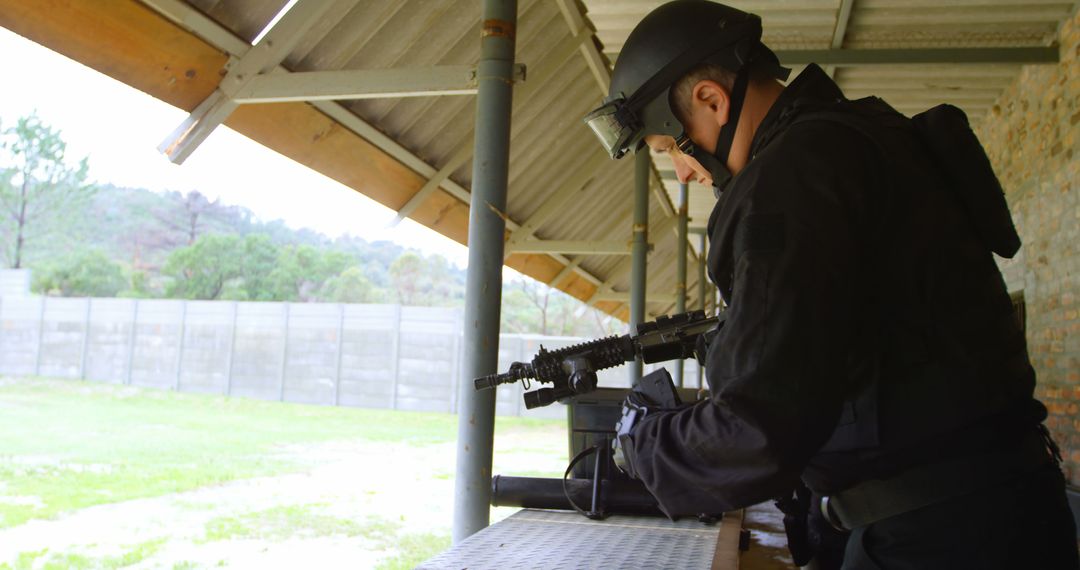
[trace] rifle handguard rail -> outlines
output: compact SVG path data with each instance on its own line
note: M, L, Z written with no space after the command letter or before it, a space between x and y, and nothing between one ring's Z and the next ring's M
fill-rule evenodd
M552 384L552 388L543 388L523 394L527 409L548 405L560 399L590 392L596 388L597 382L596 372L641 358L646 364L694 356L698 336L713 334L722 325L723 315L708 317L701 310L670 316L663 316L654 321L638 324L636 336L627 335L606 337L551 351L541 347L531 363L514 362L507 372L488 375L473 380L475 390L492 389L499 385L523 381L528 391L528 380L534 379L543 384Z

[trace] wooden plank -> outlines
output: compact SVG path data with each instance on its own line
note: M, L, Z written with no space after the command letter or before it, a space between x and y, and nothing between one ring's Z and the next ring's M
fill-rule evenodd
M712 570L737 570L739 566L739 539L743 524L744 510L739 510L733 512L725 513L720 526L716 549L711 567Z
M78 2L55 0L5 0L0 15L0 25L14 32L177 107L190 111L215 90L228 58L225 54L159 16L134 0L111 0L107 2Z

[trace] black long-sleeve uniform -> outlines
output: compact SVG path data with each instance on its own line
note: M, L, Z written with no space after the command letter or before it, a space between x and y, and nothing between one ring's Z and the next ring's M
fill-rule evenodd
M956 195L909 121L877 99L846 103L839 88L813 64L785 89L754 134L749 164L727 186L709 220L709 272L728 305L725 325L711 344L705 367L712 397L685 410L648 417L632 434L635 470L666 512L673 514L725 511L761 502L789 491L800 477L818 493L830 494L871 478L884 478L913 465L931 463L953 454L1008 444L1036 422L1030 415L1034 376L1001 274ZM837 112L851 115L845 122L829 117Z

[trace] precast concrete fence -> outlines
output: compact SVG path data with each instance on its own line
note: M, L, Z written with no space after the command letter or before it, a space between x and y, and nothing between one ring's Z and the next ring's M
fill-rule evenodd
M461 309L383 305L72 298L4 294L0 299L0 375L23 376L33 375L302 403L456 413L460 383L472 381L461 377L463 323ZM583 341L577 338L524 335L500 335L499 370L506 370L513 361L529 361L541 345L551 350ZM497 414L565 418L565 411L560 404L527 411L522 402L522 384L499 387ZM600 372L601 386L626 386L626 372L619 368ZM686 386L696 386L696 366L687 366Z

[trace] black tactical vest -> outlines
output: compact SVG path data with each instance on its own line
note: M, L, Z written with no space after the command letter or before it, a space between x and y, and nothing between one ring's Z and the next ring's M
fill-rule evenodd
M872 291L867 296L862 317L862 361L848 363L852 390L833 435L810 463L803 477L818 492L836 492L868 477L883 478L905 468L1000 444L1045 417L1045 409L1032 399L1035 376L1028 357L1025 338L991 250L1010 258L1020 246L1003 194L985 154L958 108L938 107L909 120L876 97L852 101L794 104L788 125L810 121L829 121L844 125L879 151L883 173L887 206L873 240Z

